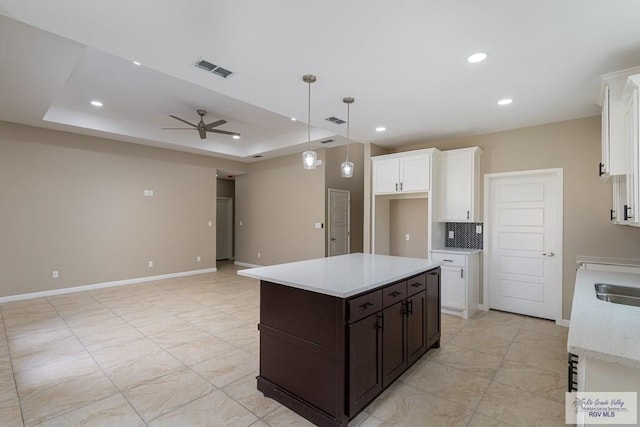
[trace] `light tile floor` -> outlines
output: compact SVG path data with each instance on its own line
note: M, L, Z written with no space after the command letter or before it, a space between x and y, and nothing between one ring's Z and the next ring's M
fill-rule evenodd
M2 304L0 308L0 426L304 426L310 423L257 391L259 295L258 281L236 275L237 268L230 263L221 263L215 273ZM480 313L468 320L442 315L442 347L431 351L349 424L355 426L535 426L564 425L564 391L566 379L566 329L547 321L493 311Z

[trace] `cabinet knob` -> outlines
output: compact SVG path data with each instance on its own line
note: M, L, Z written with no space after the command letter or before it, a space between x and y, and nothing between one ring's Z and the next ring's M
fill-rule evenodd
M394 297L394 298L399 296L400 294L401 296L401 293L397 291L395 291L391 293L390 296Z

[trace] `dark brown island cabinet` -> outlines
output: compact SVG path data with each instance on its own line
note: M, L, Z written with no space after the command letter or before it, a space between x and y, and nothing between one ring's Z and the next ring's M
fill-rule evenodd
M265 396L275 399L318 426L344 426L431 348L438 348L440 344L440 268L436 267L345 298L261 280L260 303L260 363L257 387Z

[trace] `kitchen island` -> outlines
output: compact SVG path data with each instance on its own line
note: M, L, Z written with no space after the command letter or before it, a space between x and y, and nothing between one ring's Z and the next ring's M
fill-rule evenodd
M240 270L238 274L261 280L260 301L260 369L257 388L266 396L276 400L317 425L324 426L344 426L409 367L433 347L440 347L440 264L431 260L368 254L345 255L244 270Z

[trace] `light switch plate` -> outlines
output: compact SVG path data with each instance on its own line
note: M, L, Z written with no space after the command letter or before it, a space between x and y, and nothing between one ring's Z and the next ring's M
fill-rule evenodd
M454 231L452 230L451 229L448 233L448 237L449 239L453 239L454 237Z

